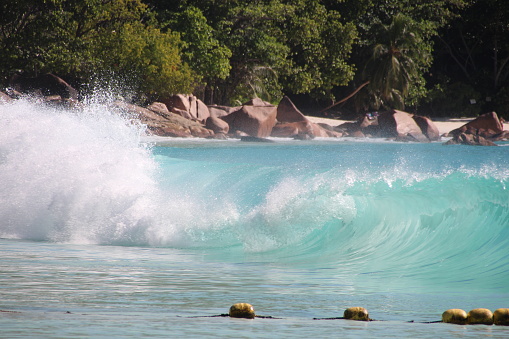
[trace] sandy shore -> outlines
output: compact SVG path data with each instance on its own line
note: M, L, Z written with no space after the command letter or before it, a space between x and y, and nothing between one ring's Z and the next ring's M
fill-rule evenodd
M462 126L472 120L474 118L456 118L452 119L447 119L433 120L433 121L439 130L441 136L442 135ZM331 126L337 126L341 124L350 121L344 120L340 120L324 118L308 116L307 117L310 121L316 123L325 123ZM509 124L505 122L504 127L505 130L509 130Z

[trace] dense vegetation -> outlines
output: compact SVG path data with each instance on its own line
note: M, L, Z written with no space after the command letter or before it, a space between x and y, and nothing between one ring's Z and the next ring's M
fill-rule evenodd
M7 87L10 76L15 72L22 71L29 76L49 72L59 75L83 91L93 84L108 81L124 82L132 93L142 93L145 99L155 99L175 93L195 93L208 103L235 104L256 96L277 103L284 94L322 108L356 91L356 96L332 109L344 112L359 112L387 108L403 108L434 116L473 115L494 109L503 116L509 108L509 1L503 0L198 0L18 0L14 6L11 1L0 0L0 72L2 85Z

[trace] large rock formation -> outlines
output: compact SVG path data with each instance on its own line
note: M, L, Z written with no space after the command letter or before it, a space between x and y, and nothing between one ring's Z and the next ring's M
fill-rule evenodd
M326 127L321 126L310 121L301 113L289 98L285 96L280 102L277 107L277 122L272 131L271 136L278 137L292 137L300 139L306 139L318 137L340 137L342 134L333 130L330 126Z
M336 127L335 130L344 132L347 136L358 137L368 137L389 138L401 141L410 141L423 142L436 141L440 139L439 131L435 124L428 118L397 110L392 110L374 114L369 114L362 117L357 122L348 122Z
M259 105L244 105L238 110L220 118L229 124L230 133L239 135L244 133L250 136L262 138L270 136L272 129L276 123L277 107L272 105L263 103L261 106L259 102L250 102L246 104L254 103Z
M357 138L361 138L372 137L378 134L379 129L378 122L376 117L372 115L364 115L354 122L346 122L340 125L335 127L334 130L343 133L344 136Z
M161 116L166 118L170 117L175 114L170 112L165 104L160 102L154 102L150 104L146 108L153 112L154 112Z
M485 138L490 138L495 137L500 134L504 131L504 127L498 116L495 112L490 112L481 115L457 129L450 131L449 136L453 137L464 133L477 135L481 135Z
M209 105L208 108L211 116L213 116L219 118L230 114L242 108L239 106L232 107L228 106L210 105Z
M479 135L475 135L470 133L462 133L460 134L455 136L451 139L443 144L446 145L452 145L459 144L475 146L497 146L496 144L491 141L486 139L483 137Z
M196 120L205 123L205 122L209 116L210 118L210 112L207 106L199 99L194 96L189 96L190 102L190 112L193 117L196 117Z
M219 118L214 116L211 116L207 118L205 125L205 127L213 131L217 134L221 133L222 134L228 134L229 130L229 126L227 122Z
M175 113L187 119L194 120L205 124L206 119L210 116L210 112L208 107L199 99L192 95L177 94L172 96L168 98L161 99L161 102L165 104L171 112Z
M161 102L165 104L168 108L169 109L174 108L185 111L189 112L190 108L190 104L188 96L183 94L178 94L171 96L172 97L162 99Z
M278 122L283 123L288 123L299 122L308 120L297 108L291 100L286 96L278 103L277 114L277 118Z
M439 130L437 127L430 118L422 116L414 115L413 118L417 124L424 135L431 141L437 141L441 138Z
M113 108L128 114L134 119L138 120L147 125L148 130L152 133L159 136L182 137L199 137L206 138L214 135L214 132L206 128L199 123L182 117L166 110L164 108L160 103L156 103L149 105L150 109L118 101L112 104Z
M408 141L429 142L429 140L423 132L413 117L415 116L409 113L397 110L391 110L379 114L378 118L379 134L380 137L390 138L394 138L397 140Z
M509 131L504 131L504 127L498 116L495 112L490 112L481 115L475 119L456 129L449 132L448 136L453 137L444 145L459 144L471 145L492 146L496 146L493 141L507 140L509 135Z

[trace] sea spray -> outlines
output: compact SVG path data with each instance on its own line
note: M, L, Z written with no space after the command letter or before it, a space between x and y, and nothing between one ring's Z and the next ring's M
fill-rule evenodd
M184 176L189 174L188 167L179 175L178 160L171 161L175 172L169 164L164 171L151 152L151 147L141 139L146 134L144 126L110 109L108 102L112 98L104 97L97 100L87 100L87 105L80 109L57 108L23 100L13 104L0 106L0 174L0 237L5 238L84 244L156 246L200 246L213 242L215 230L219 229L219 233L228 232L231 220L239 220L236 208L222 199L215 201L199 194L200 190L181 190L176 185L164 186L165 181L178 181L184 185L197 180ZM220 246L239 243L235 237L227 242L222 241Z
M66 242L91 243L117 242L130 243L143 242L143 232L136 232L150 217L151 202L157 189L153 178L157 167L146 148L140 146L139 140L142 130L119 116L109 112L106 106L89 106L82 110L66 110L18 100L15 104L0 106L0 171L2 177L0 181L0 215L2 219L0 233L2 237Z

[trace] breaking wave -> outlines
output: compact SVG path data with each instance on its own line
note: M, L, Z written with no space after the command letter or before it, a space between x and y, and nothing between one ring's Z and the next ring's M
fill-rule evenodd
M0 106L0 238L101 245L174 247L209 251L226 256L247 255L259 260L270 260L325 269L338 268L361 279L363 275L381 275L395 282L418 276L437 285L469 281L479 286L485 278L491 287L504 290L509 276L509 221L508 162L504 147L486 149L457 146L444 147L439 144L355 143L342 141L282 142L261 145L229 141L170 141L165 144L147 143L144 138L144 127L132 123L101 105L92 105L83 111L67 110L36 106L25 101Z

